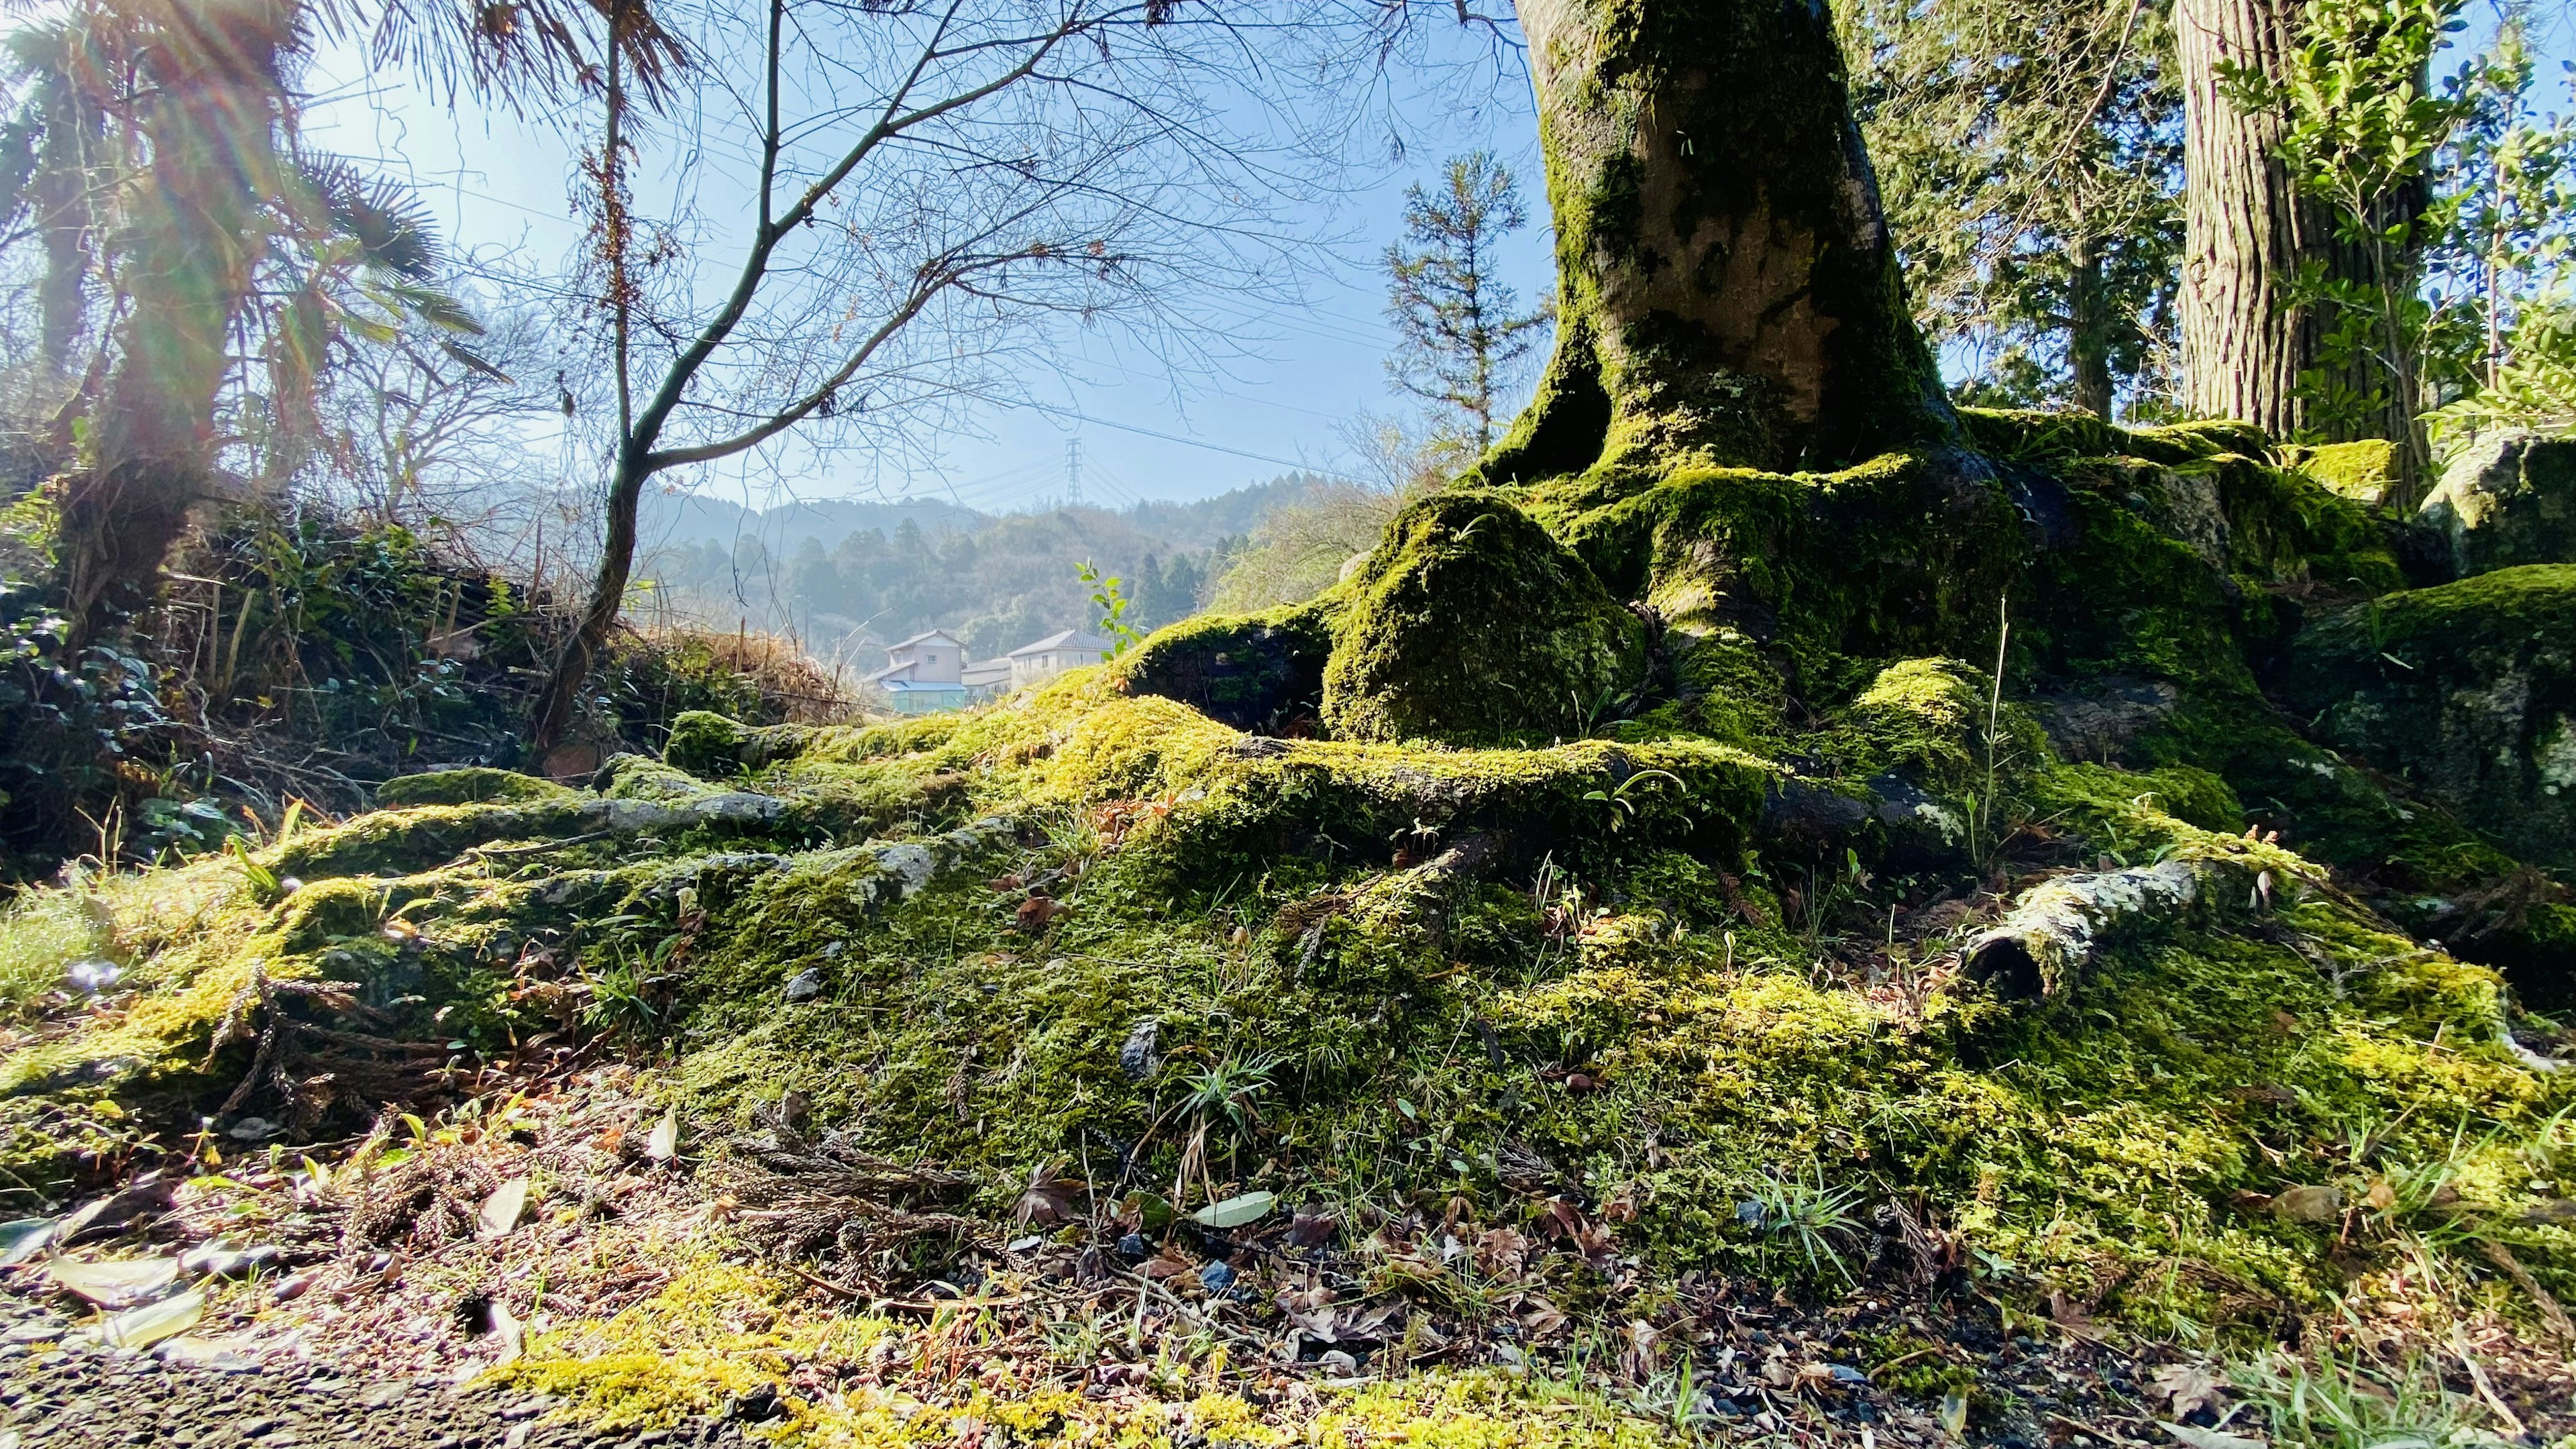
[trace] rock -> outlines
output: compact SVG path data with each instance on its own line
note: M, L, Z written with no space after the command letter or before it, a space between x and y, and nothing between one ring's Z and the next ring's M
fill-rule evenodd
M1200 1269L1198 1276L1203 1286L1211 1293L1222 1293L1235 1283L1236 1274L1230 1266L1221 1261L1208 1263Z
M811 1000L821 995L824 989L824 978L819 968L809 967L798 973L787 982L784 988L784 999L792 1004Z
M2576 564L2504 568L2438 587L2392 593L2308 627L2293 643L2282 694L2322 741L2428 794L2473 828L2537 866L2576 866Z
M256 1142L278 1135L285 1130L282 1126L261 1117L251 1116L242 1118L226 1131L227 1136L239 1141Z
M66 970L66 979L73 989L93 995L103 992L116 983L124 975L123 968L115 963L101 958L89 958L73 962Z
M2343 1207L2343 1195L2339 1189L2330 1185L2301 1185L2286 1189L2275 1197L2271 1209L2286 1221L2309 1224L2333 1223L2341 1214Z
M1204 616L1161 630L1116 666L1125 693L1176 699L1233 728L1276 735L1320 717L1324 672L1332 642L1328 609L1320 605L1298 605L1250 617Z
M1503 497L1470 488L1433 494L1404 510L1362 568L1341 587L1350 592L1324 673L1323 719L1337 737L1382 741L1429 739L1462 744L1544 743L1552 736L1580 736L1644 680L1645 626L1607 592L1582 559Z
M2093 680L2086 689L2039 696L2032 703L2054 749L2065 759L2119 763L2131 741L2172 714L2180 703L2180 689L2168 682L2113 675Z
M2350 442L2321 445L2308 450L2296 461L2303 472L2330 490L2352 500L2378 508L2393 502L2391 491L2396 474L2394 446L2386 439L2366 439Z
M2466 578L2520 565L2576 562L2576 438L2551 438L2513 431L2484 438L2452 460L2418 517L2448 542L2450 567L2456 577Z
M1135 1023L1120 1049L1119 1065L1130 1081L1141 1082L1153 1075L1160 1065L1158 1042L1160 1023L1157 1018L1145 1018Z

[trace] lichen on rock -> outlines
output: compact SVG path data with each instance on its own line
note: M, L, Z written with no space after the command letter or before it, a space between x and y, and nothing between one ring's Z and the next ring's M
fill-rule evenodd
M2459 578L2530 564L2576 563L2576 439L2502 431L2474 441L2448 463L2436 488L2423 502L2420 517L2445 545L2450 573Z

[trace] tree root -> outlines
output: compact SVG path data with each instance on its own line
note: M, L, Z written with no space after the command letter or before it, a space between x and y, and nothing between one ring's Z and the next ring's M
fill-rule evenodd
M2209 911L2253 889L2251 872L2241 864L2223 859L2168 860L2151 866L2057 876L2024 893L2003 920L1970 940L1959 952L1960 981L2008 1001L2056 1000L2070 990L2096 954L2116 944L2172 929L2197 911Z

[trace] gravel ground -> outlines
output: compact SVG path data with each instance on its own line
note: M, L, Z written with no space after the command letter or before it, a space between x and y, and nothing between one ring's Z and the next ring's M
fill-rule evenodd
M54 1446L167 1446L171 1449L502 1449L566 1449L597 1444L740 1445L747 1443L741 1424L707 1420L669 1430L604 1435L548 1421L549 1400L469 1389L432 1379L374 1379L323 1363L231 1373L171 1365L150 1356L75 1349L38 1355L12 1344L0 1373L0 1449L50 1449Z

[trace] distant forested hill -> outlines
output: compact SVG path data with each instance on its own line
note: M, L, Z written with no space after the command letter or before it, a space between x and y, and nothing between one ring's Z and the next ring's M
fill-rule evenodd
M834 500L793 503L758 511L695 496L654 498L641 522L650 553L641 572L667 593L673 610L701 620L791 632L816 654L872 667L875 646L935 627L957 632L976 659L997 655L1060 629L1092 627L1097 616L1076 571L1086 561L1124 579L1132 620L1149 629L1192 614L1222 560L1274 508L1311 498L1323 484L1309 475L1294 474L1195 503L1146 503L1122 510L1082 507L991 516L947 502Z

